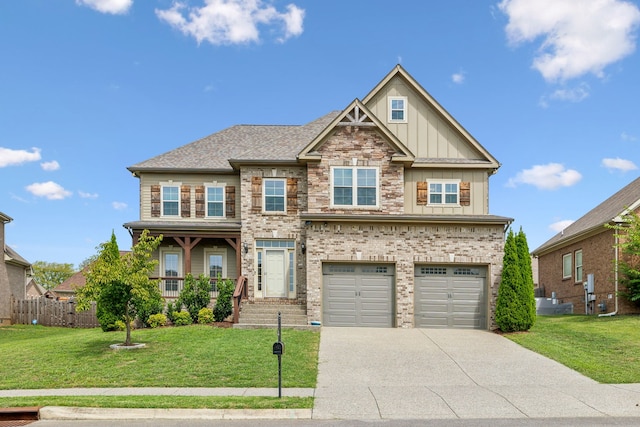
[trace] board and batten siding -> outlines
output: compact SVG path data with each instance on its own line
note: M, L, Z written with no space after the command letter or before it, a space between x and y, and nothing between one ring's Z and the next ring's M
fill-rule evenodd
M193 221L199 221L206 222L217 221L220 219L208 218L196 218L195 190L197 186L205 186L214 184L235 186L235 208L236 216L234 220L240 221L240 181L239 176L233 175L216 175L194 174L181 174L169 175L149 173L140 175L140 220L158 220L151 215L151 186L167 182L170 180L181 185L186 185L190 186L191 201L190 206L190 216L184 220Z
M488 179L486 171L468 170L449 170L411 169L406 171L405 176L405 214L445 214L484 215L488 214ZM455 206L455 207L440 205L418 205L417 182L443 181L443 180L458 180L470 183L470 206Z
M387 128L409 148L416 158L447 159L478 159L484 156L479 153L445 120L401 79L397 77L389 82L379 93L366 104L367 108L383 122ZM407 97L408 106L406 123L394 123L388 122L388 97L401 96Z

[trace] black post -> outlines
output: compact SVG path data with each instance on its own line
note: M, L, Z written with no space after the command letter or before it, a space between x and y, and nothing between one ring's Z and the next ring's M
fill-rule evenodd
M282 355L278 353L278 397L281 398L282 396L282 378L281 363L281 359ZM279 310L278 315L278 343L281 343L281 313Z

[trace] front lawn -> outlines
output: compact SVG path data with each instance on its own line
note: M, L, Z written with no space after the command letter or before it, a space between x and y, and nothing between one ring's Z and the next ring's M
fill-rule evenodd
M103 332L99 329L82 329L60 328L25 325L0 327L0 354L4 355L0 368L0 389L21 389L91 387L278 387L277 356L272 355L272 345L277 339L276 331L264 329L245 330L197 325L180 327L136 330L132 332L133 341L147 344L145 348L134 350L111 350L108 345L124 341L124 332ZM282 387L314 388L316 384L319 331L282 330L282 340L285 344L285 353L282 357Z
M601 383L640 383L640 316L624 316L604 317L577 315L566 315L562 316L538 316L535 325L529 332L505 334L507 338L525 347L559 362Z

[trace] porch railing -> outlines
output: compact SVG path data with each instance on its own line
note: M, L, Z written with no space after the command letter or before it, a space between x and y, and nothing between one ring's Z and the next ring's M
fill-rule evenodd
M239 276L236 285L233 296L233 323L238 323L240 310L240 305L242 298L247 298L247 288L246 283L247 281L245 276Z
M184 287L184 277L156 277L155 279L160 279L159 285L158 285L163 298L178 298L180 294ZM217 299L217 290L216 285L217 279L210 279L211 288L209 292L211 299ZM235 283L237 283L237 280L231 279Z

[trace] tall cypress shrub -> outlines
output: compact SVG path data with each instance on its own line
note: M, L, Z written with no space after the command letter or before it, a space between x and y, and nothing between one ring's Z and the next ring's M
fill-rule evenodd
M533 273L532 272L531 259L526 236L521 227L515 238L523 284L521 291L521 297L524 306L524 310L523 314L526 318L524 326L524 330L528 330L535 324L536 316L536 305L534 291Z
M504 332L510 332L528 330L528 307L522 300L522 289L524 286L523 281L515 238L514 232L510 229L505 242L502 275L497 299L495 319L498 326Z

